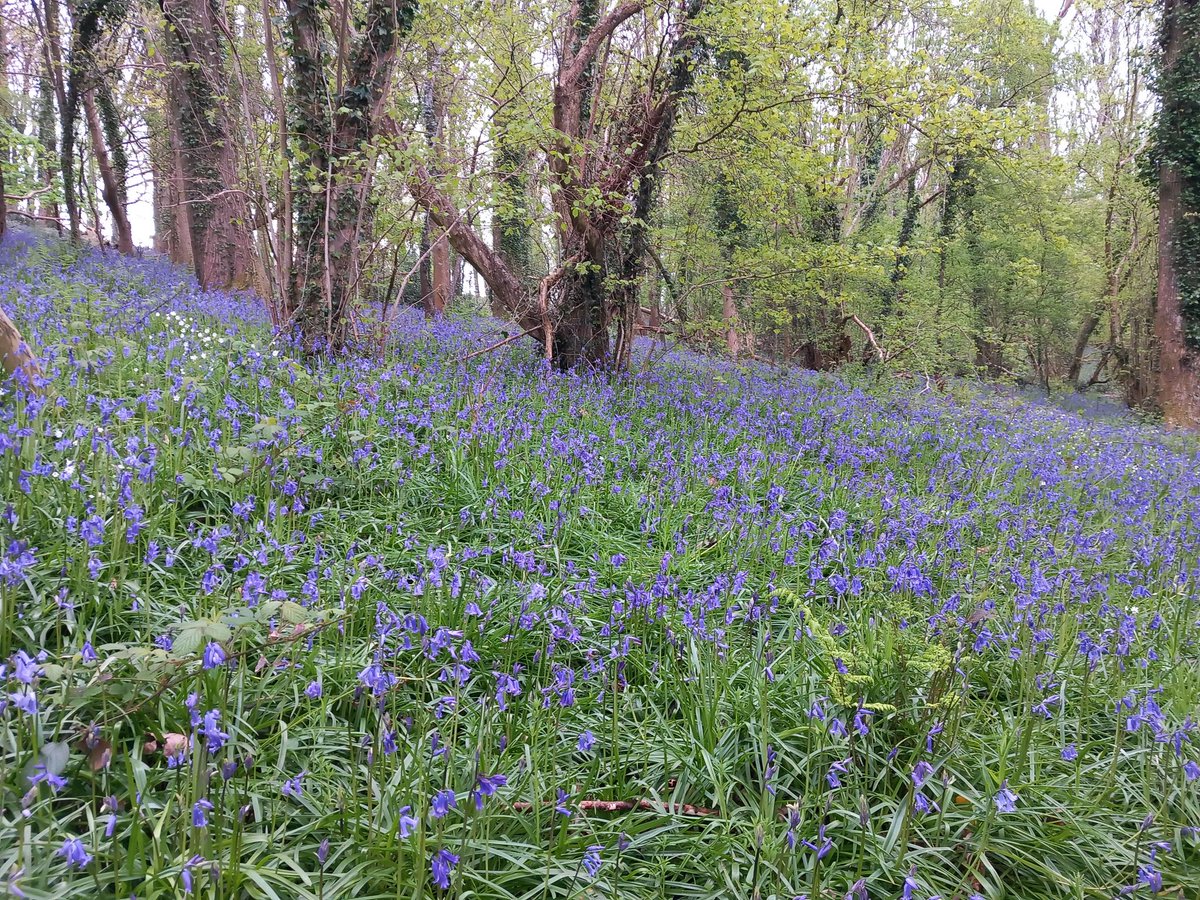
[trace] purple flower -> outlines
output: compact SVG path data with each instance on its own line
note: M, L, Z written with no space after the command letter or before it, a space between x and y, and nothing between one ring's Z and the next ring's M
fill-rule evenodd
M916 788L922 788L935 769L926 761L922 760L915 766L911 776L912 782Z
M214 753L220 750L223 745L229 739L229 735L219 728L221 716L220 710L214 710L207 711L202 718L202 726L199 733L206 739L206 747L209 753Z
M1005 780L994 798L995 808L1001 813L1011 813L1016 811L1016 806L1020 797L1009 788L1007 780Z
M441 890L449 889L451 873L460 860L458 856L443 848L434 855L431 861L431 867L434 884Z
M1078 755L1078 751L1076 746L1073 742L1063 747L1060 753L1061 758L1065 761L1073 761L1077 759Z
M434 797L431 803L431 814L434 819L439 819L445 816L451 809L456 807L456 797L452 790L446 789L438 792Z
M30 786L36 786L44 782L48 784L54 793L56 793L66 786L68 780L64 777L52 772L43 764L38 763L35 767L33 775L29 776Z
M599 853L603 849L602 845L590 845L586 851L582 863L584 868L590 877L595 878L603 864Z
M580 752L588 752L595 746L596 740L594 734L589 730L585 730L578 736L577 747Z
M834 761L831 765L826 775L826 779L831 789L835 789L842 786L840 775L848 772L848 765L852 760L848 758L840 761Z
M414 828L418 826L418 821L415 817L411 815L411 806L406 805L401 808L399 812L398 823L398 832L401 839L407 839Z
M942 722L935 722L926 736L926 752L932 754L935 738L943 732L944 726Z
M560 788L557 791L557 800L555 808L556 812L568 818L572 816L572 812L566 805L569 798L568 792Z
M1200 764L1190 760L1184 764L1183 769L1186 779L1189 782L1195 781L1196 779L1200 778Z
M317 856L319 864L323 867L328 857L330 846L330 842L328 838L325 838L318 847Z
M481 774L477 776L477 789L471 792L477 810L482 810L484 797L494 795L499 787L505 786L507 782L506 775L499 773L492 775L485 775Z
M308 774L307 771L302 771L284 782L281 790L283 795L298 800L302 798L303 794L303 779Z
M220 644L216 642L210 641L205 648L202 658L202 665L205 670L210 670L221 666L227 659L226 653Z
M90 641L86 641L81 650L81 658L83 662L88 664L96 662L99 658Z
M207 814L214 808L212 802L203 797L194 804L192 814L192 821L193 827L200 829L206 828L209 824L209 820Z
M322 695L323 691L321 681L319 680L314 680L306 687L305 692L306 696L314 700L319 699Z
M826 836L826 826L823 824L818 827L816 842L805 839L801 843L810 850L816 853L816 858L818 861L824 858L833 848L832 840Z
M77 838L70 838L65 840L63 845L56 853L64 858L69 866L81 869L85 868L93 859L92 854L88 853L82 841Z
M922 792L918 790L914 798L914 806L915 810L923 815L932 811L936 812L938 809L938 805L926 797Z
M1151 865L1146 864L1139 867L1138 872L1138 883L1149 887L1152 893L1161 893L1163 886L1163 881L1161 873Z

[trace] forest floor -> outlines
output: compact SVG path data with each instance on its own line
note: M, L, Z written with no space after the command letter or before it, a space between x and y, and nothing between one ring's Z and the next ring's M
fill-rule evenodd
M16 233L0 249L0 299L39 354L47 383L35 394L9 382L0 398L0 601L0 893L38 897L519 898L1106 898L1122 894L1194 897L1200 865L1200 444L1127 419L1098 419L962 385L947 393L720 361L676 350L637 375L608 379L552 374L525 343L470 356L497 339L495 322L402 318L386 355L312 363L292 357L251 299L207 293L166 264L70 250Z

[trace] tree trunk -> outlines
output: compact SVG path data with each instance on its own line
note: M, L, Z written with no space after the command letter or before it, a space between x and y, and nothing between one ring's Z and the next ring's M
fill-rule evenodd
M240 166L231 115L232 104L224 94L228 80L215 5L209 0L158 0L168 26L167 45L173 73L169 84L170 105L178 111L181 180L176 190L176 203L188 206L190 218L191 257L201 288L245 289L252 284L254 275L254 249L246 194L241 189Z
M0 366L8 377L20 370L32 385L34 376L40 374L40 368L18 330L6 313L0 308ZM3 197L3 176L0 172L0 197ZM0 239L3 235L3 219L0 219ZM0 209L4 203L0 199Z
M289 27L289 54L292 65L293 111L292 134L308 165L293 167L293 197L296 209L295 250L290 304L309 350L341 349L351 334L354 296L357 291L360 272L359 244L372 235L374 218L370 195L369 146L378 134L377 116L390 83L399 38L411 28L416 9L415 0L372 0L353 32L360 36L353 48L342 48L350 58L339 60L338 72L345 72L345 81L331 90L326 74L324 26L319 5L308 0L287 0ZM315 180L307 178L304 169L316 170Z
M552 347L555 364L563 371L579 367L603 369L608 366L610 351L608 328L604 316L605 295L602 275L592 268L581 273L575 272L565 278L559 302L560 317L555 326Z
M737 358L740 352L740 346L738 326L737 306L731 285L727 281L722 288L722 317L726 330L726 341L728 352L732 357Z
M131 227L123 200L124 190L119 182L106 144L105 135L95 101L94 91L90 90L84 92L85 117L88 124L93 152L102 184L102 195L113 221L114 237L117 248L122 255L132 256L135 252Z
M1080 381L1084 357L1089 343L1100 321L1100 314L1092 310L1085 317L1078 330L1067 375L1067 379L1076 391L1082 391L1085 387Z
M449 242L442 230L431 224L427 213L422 239L422 252L423 258L420 274L421 278L422 306L426 318L438 318L443 314L452 297ZM445 110L438 94L437 79L440 67L440 57L436 54L430 65L431 74L424 87L422 101L422 119L429 148L435 156L441 152ZM440 170L435 166L432 171L436 177Z
M1169 424L1192 428L1200 427L1200 356L1188 346L1180 291L1178 242L1185 217L1200 213L1185 206L1183 174L1175 163L1163 159L1159 168L1159 267L1155 332L1160 346L1158 399L1164 418ZM1194 28L1194 0L1164 0L1163 43L1163 69L1165 78L1170 78L1186 44L1200 39L1200 35L1187 35L1189 24ZM1181 106L1189 101L1185 98L1168 95L1163 97L1164 106ZM1190 186L1189 194L1194 194L1198 187Z
M7 231L7 199L5 195L5 185L4 180L3 167L0 165L0 241L2 241Z
M39 201L38 215L58 221L58 204L49 196L57 174L57 168L54 161L57 154L56 112L54 87L49 62L43 61L43 73L39 80L38 119L38 138L42 153L39 162L39 181L46 192Z

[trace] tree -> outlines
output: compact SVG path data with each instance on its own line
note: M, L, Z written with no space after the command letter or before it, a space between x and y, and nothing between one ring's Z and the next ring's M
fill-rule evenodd
M544 150L552 204L562 248L562 263L539 283L536 298L506 255L487 245L465 223L464 218L426 165L416 165L410 184L411 193L446 233L451 244L484 278L497 302L543 344L547 357L563 370L582 365L603 369L625 366L631 351L637 285L646 255L646 220L652 211L659 180L659 168L673 134L677 107L691 74L689 55L696 38L688 23L700 10L695 3L674 18L642 0L632 0L602 14L593 0L573 0L558 37L563 50L554 79L549 146ZM654 21L663 37L636 82L637 87L610 116L603 129L592 127L593 109L598 108L596 58L623 24L644 13L657 17ZM609 327L617 323L617 345L610 344Z
M353 306L362 267L361 247L372 239L374 217L371 189L374 142L381 134L382 105L388 93L400 39L410 29L417 10L416 0L370 0L354 28L355 42L346 40L350 4L341 4L342 40L326 41L322 0L288 0L288 51L291 67L293 102L293 194L296 211L293 278L289 293L290 311L309 349L344 347L350 338ZM326 56L327 43L339 48L332 67ZM331 86L328 72L337 72Z
M1200 4L1195 0L1164 0L1158 89L1162 105L1157 134L1159 186L1159 269L1155 332L1159 345L1158 401L1167 423L1194 428L1200 427Z
M172 192L173 204L187 208L186 219L175 235L177 241L191 244L183 253L190 259L202 288L247 288L253 283L254 251L247 196L241 184L234 106L225 89L230 82L222 43L223 10L214 0L158 0L167 28L166 44L171 65L168 93L168 113L172 129L177 129Z

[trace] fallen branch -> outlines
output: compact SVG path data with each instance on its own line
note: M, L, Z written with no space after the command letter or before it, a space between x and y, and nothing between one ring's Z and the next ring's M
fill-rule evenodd
M643 798L636 800L607 801L601 800L581 800L574 806L582 812L606 812L611 813L632 811L638 809L655 812L700 817L715 817L720 815L719 810L685 804L667 803L656 803L648 799ZM517 801L512 804L514 811L524 812L532 810L535 805L526 801Z
M472 352L464 358L464 362L481 355L486 354L500 348L521 338L532 334L543 327L540 323L522 332L507 337L493 344L478 350Z
M855 324L862 330L878 357L881 364L886 364L888 358L886 352L879 344L872 330L855 314L850 314L845 321L851 321Z

